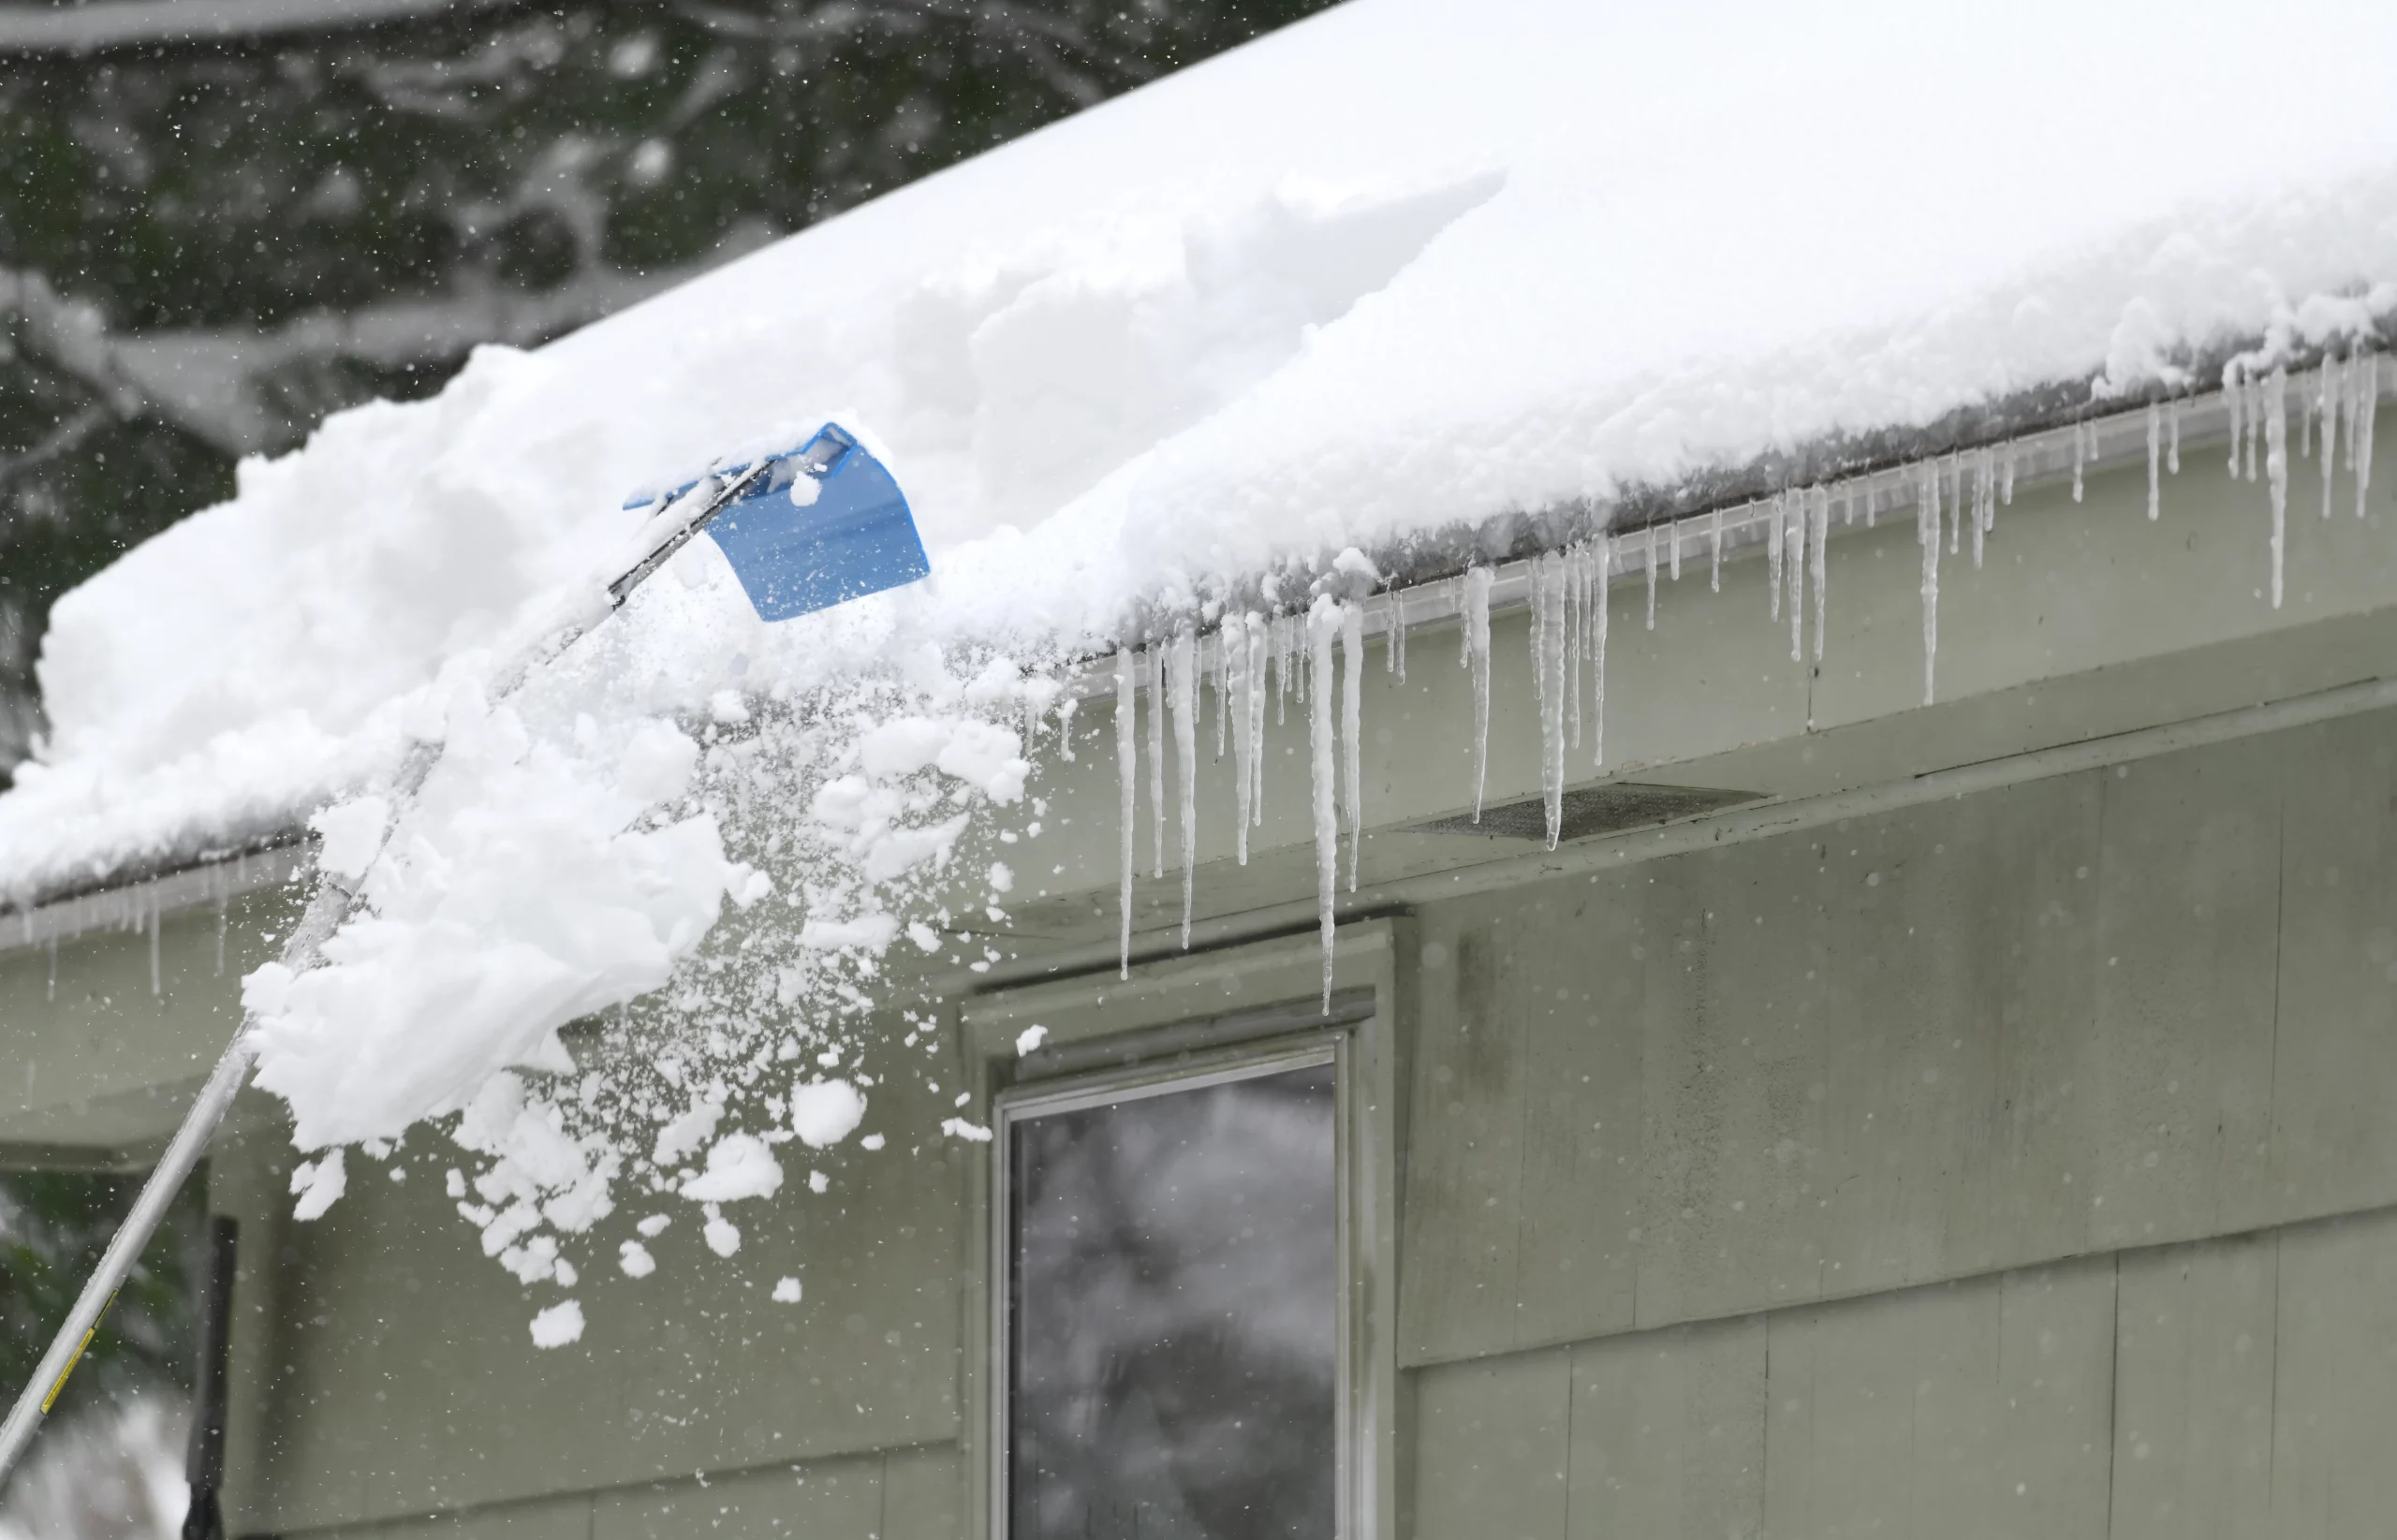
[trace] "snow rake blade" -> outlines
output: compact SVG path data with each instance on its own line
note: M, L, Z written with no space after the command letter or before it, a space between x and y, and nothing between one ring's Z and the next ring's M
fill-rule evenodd
M625 506L660 506L667 515L687 506L639 560L597 594L569 607L534 645L492 677L490 696L501 700L611 614L692 537L705 531L718 543L762 620L778 621L829 608L929 576L930 568L906 501L889 471L847 432L829 421L802 446L710 473L661 498L636 498ZM121 1286L221 1123L257 1059L247 1013L0 1429L0 1482L5 1482L63 1389ZM296 974L317 965L323 946L356 908L356 890L325 873L279 957ZM438 747L420 745L403 760L390 787L394 827L438 759Z

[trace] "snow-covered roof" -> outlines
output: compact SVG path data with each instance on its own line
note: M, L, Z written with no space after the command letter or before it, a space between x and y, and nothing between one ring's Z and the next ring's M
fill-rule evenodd
M1645 7L1567 0L1359 0L919 183L533 353L487 349L435 400L346 412L282 461L243 464L239 493L135 550L56 605L39 665L51 737L0 805L0 889L24 899L281 830L394 763L445 667L454 682L566 583L589 579L634 528L623 497L743 444L795 436L835 412L870 433L910 492L933 556L934 580L764 638L720 584L677 610L692 646L825 678L909 643L1092 646L1140 611L1188 607L1259 575L1527 507L1606 505L1827 442L1926 425L2043 387L2140 393L2222 339L2315 340L2364 326L2397 299L2397 7L2366 3L2110 5L2030 0L1977 12L1905 2L1801 8L1744 0ZM648 663L684 690L728 682L659 654Z

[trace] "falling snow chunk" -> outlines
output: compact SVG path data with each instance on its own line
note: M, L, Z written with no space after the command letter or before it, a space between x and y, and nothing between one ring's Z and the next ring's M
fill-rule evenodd
M297 1195L292 1217L301 1221L312 1221L321 1217L346 1192L345 1151L336 1146L316 1161L302 1163L295 1167L290 1178L290 1191Z
M812 1148L826 1148L844 1141L861 1122L868 1107L864 1093L846 1079L812 1080L791 1088L788 1116L792 1130L801 1142Z
M638 1279L649 1276L655 1271L656 1264L652 1254L640 1241L628 1239L620 1243L618 1264L621 1272L631 1278Z
M717 1141L709 1151L705 1171L681 1186L682 1196L694 1201L714 1203L772 1197L783 1181L783 1170L763 1140L750 1134L733 1133Z
M942 1122L941 1130L945 1135L973 1142L989 1142L993 1136L988 1127L977 1124L961 1118L952 1117Z
M717 1213L709 1212L702 1228L702 1237L709 1250L719 1257L729 1258L740 1251L743 1238L739 1227Z
M530 1321L530 1335L537 1349L554 1349L579 1341L584 1332L584 1318L579 1301L567 1299L539 1311Z
M1046 1039L1049 1030L1045 1025L1036 1023L1023 1030L1015 1039L1015 1050L1019 1057L1025 1056L1038 1049Z
M802 1283L797 1277L786 1275L780 1278L774 1285L771 1297L772 1301L777 1303L795 1304L801 1301L803 1295Z

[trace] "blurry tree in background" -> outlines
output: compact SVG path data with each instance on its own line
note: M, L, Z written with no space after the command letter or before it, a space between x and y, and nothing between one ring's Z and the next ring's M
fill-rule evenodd
M0 1398L10 1400L28 1382L55 1328L133 1202L140 1177L70 1172L0 1172ZM188 1184L125 1285L61 1398L62 1413L146 1388L188 1384L192 1367L194 1280L202 1218L202 1183Z
M537 5L483 0L122 0L82 5L0 3L0 776L39 730L30 664L51 600L131 545L230 492L238 457L290 447L330 411L375 397L411 398L436 390L478 343L536 344L901 183L1316 9L1326 0L675 0Z

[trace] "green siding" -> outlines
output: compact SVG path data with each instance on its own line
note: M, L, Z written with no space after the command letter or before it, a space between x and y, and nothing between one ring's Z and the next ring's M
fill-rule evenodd
M2047 780L1831 828L1428 907L1421 916L1422 990L1404 1225L1401 1351L1417 1365L1922 1283L2397 1202L2397 999L2395 808L2384 767L2397 761L2397 716L2379 714Z

